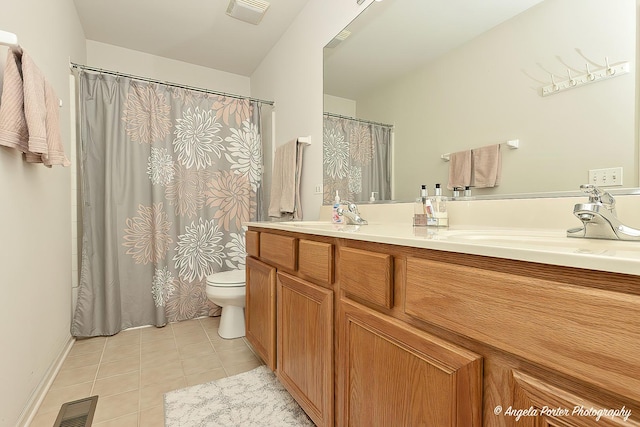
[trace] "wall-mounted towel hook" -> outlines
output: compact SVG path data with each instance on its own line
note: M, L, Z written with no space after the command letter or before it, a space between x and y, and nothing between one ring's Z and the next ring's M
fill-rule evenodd
M0 30L0 44L3 45L13 48L18 46L18 39L16 34L2 30Z
M616 72L616 70L611 67L608 60L608 57L605 57L606 71L607 75L613 76Z
M551 73L552 89L554 91L559 91L559 87L555 80L553 73Z
M572 86L576 86L577 85L577 81L576 80L572 78L571 71L568 67L567 71L569 80L569 84Z
M589 81L591 81L595 80L595 76L590 70L589 65L590 64L586 63L586 72L587 70L586 76Z

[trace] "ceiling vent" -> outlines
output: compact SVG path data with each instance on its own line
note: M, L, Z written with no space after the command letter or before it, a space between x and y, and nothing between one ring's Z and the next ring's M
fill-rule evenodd
M245 22L256 25L260 23L267 10L270 5L269 2L262 0L230 0L226 13L230 16Z
M342 30L339 34L332 39L325 47L328 48L334 48L351 35L351 32L347 30Z

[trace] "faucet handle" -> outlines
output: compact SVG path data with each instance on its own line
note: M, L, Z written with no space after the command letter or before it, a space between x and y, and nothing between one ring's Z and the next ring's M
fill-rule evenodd
M594 203L601 203L601 196L603 193L597 186L590 184L582 184L584 185L580 185L580 189L589 196L589 202Z
M580 186L581 190L587 194L588 194L590 203L600 203L608 209L613 212L615 212L615 199L609 192L600 190L597 186L590 184L584 184Z

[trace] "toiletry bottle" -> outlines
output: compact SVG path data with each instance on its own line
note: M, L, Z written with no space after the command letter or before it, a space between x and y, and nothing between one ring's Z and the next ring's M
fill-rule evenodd
M414 209L414 220L413 222L414 226L427 226L427 217L425 200L427 199L426 185L421 186L420 196L415 200Z
M371 195L369 201L371 202L375 202L376 200L376 194L378 194L378 192L371 192Z
M340 207L340 199L337 189L336 192L332 212L332 222L335 223L343 223L343 217L338 214L338 210Z
M435 225L439 227L448 227L447 197L443 196L440 184L436 184L435 189L435 196L431 197L434 211Z
M427 185L422 185L421 188L421 197L424 213L426 214L427 218L433 218L434 211L433 206L429 197L428 196L428 192L426 186Z

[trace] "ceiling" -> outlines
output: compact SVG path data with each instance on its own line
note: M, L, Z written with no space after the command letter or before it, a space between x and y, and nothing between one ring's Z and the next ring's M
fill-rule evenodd
M87 39L109 44L245 76L250 76L309 0L268 0L270 5L259 25L255 25L238 20L227 15L228 0L73 0Z

